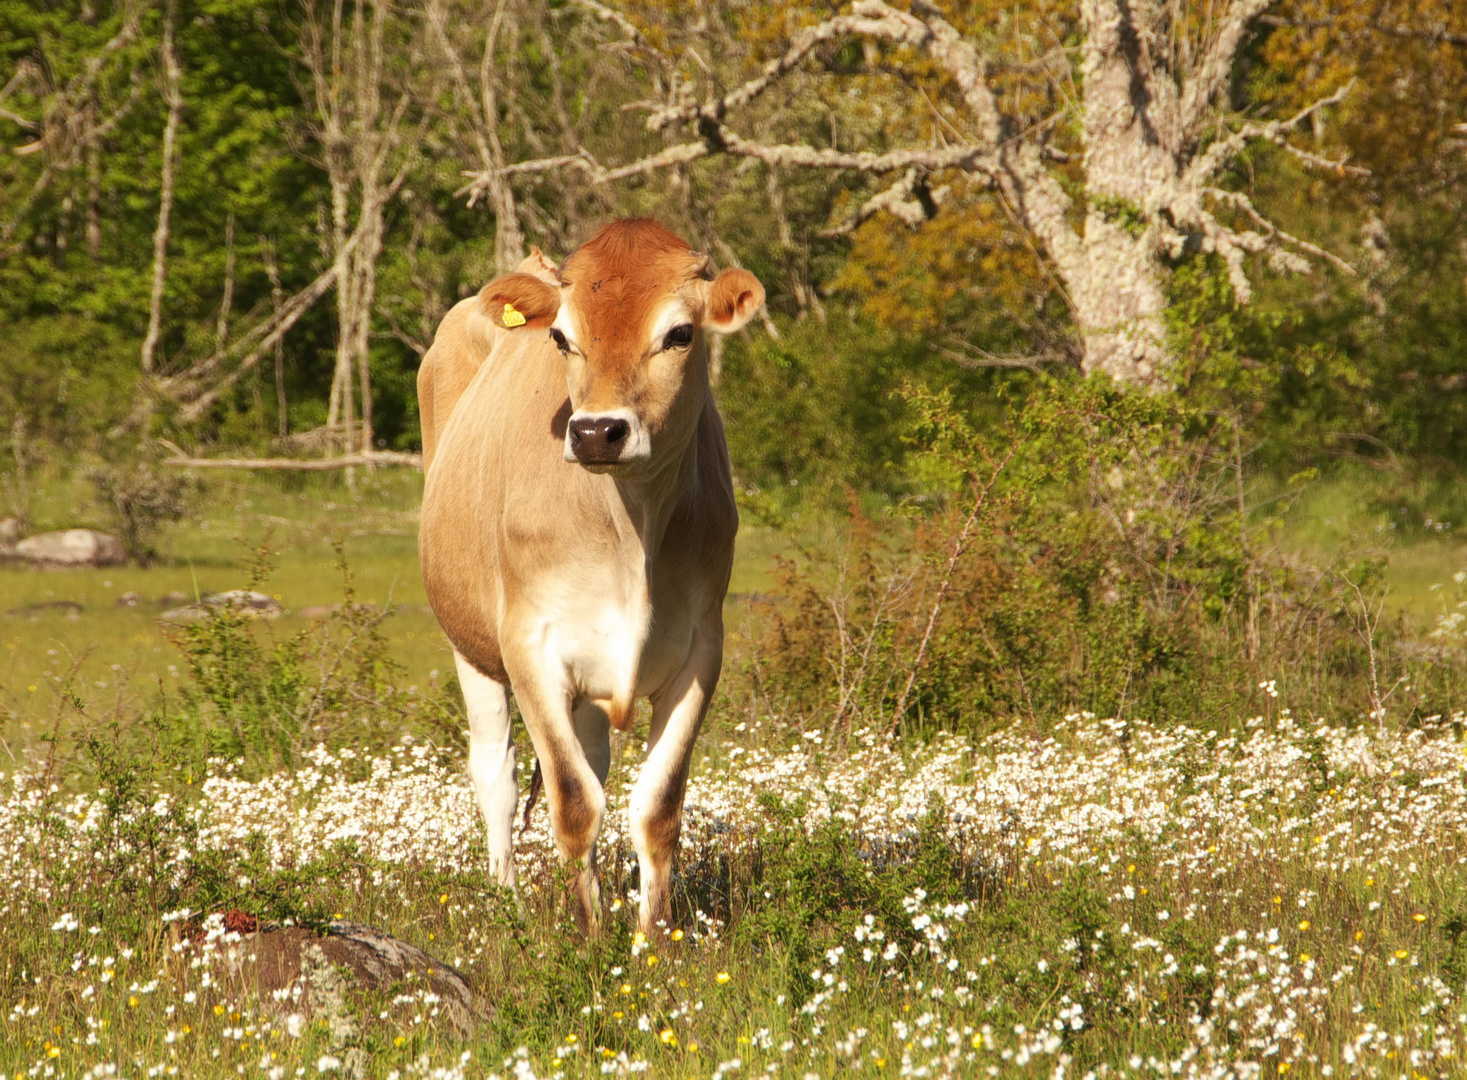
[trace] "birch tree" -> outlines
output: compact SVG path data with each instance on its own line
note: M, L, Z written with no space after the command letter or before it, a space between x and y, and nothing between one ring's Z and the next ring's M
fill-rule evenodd
M309 76L314 105L313 134L329 184L329 230L335 285L338 342L328 406L327 428L340 434L343 450L371 452L373 425L369 351L378 259L382 250L386 207L407 179L420 147L426 114L413 115L413 106L428 97L417 84L422 75L417 36L382 0L353 0L349 11L345 0L331 0L329 10L312 4L301 30L301 57Z
M497 0L474 21L487 26L478 65L477 84L471 81L460 52L461 46L450 26L451 18L448 0L427 0L423 11L437 51L446 68L455 101L467 117L467 136L472 145L471 153L486 177L484 188L495 221L495 263L498 274L512 272L524 257L524 235L519 223L515 197L509 179L504 175L505 157L499 130L499 67L496 55L510 0Z
M183 103L180 86L181 74L174 45L176 4L171 0L165 5L160 57L164 76L163 95L167 109L162 141L162 156L159 209L153 240L153 262L148 325L140 353L141 370L145 376L152 376L155 366L155 354L162 327L162 309L167 277L167 252L171 229L171 216L174 193L177 134Z
M849 229L879 213L913 224L942 211L933 193L944 176L963 174L995 193L1015 222L1040 248L1069 305L1085 372L1103 372L1119 383L1157 390L1167 385L1173 362L1163 320L1169 264L1189 252L1214 253L1222 259L1239 302L1250 300L1251 256L1263 256L1273 269L1297 273L1323 261L1351 273L1344 259L1278 226L1243 192L1226 184L1226 174L1251 143L1274 143L1307 165L1337 172L1350 166L1309 149L1296 134L1349 90L1343 87L1288 116L1265 119L1234 116L1229 102L1238 53L1273 0L1240 0L1195 6L1168 0L1081 0L1077 8L1041 7L1035 36L1051 45L1032 58L1000 57L996 43L1003 29L970 21L961 29L928 0L903 11L881 0L857 0L850 10L801 29L752 77L736 84L710 75L701 94L687 81L673 80L663 102L646 103L648 133L680 136L671 145L626 164L606 166L586 153L523 162L480 174L481 187L506 174L575 167L602 183L719 155L756 161L780 170L817 169L895 178L862 202L838 229ZM903 92L894 114L929 119L924 137L913 137L912 124L886 124L866 145L838 146L833 122L829 139L778 140L759 137L759 108L776 88L799 87L819 66L848 82L851 96L869 91L875 76ZM864 60L853 69L836 57L851 42L861 43ZM893 132L905 132L908 145L891 145Z

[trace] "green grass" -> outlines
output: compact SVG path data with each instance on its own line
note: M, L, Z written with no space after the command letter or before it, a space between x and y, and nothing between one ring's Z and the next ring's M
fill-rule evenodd
M348 747L299 771L186 786L163 758L79 754L67 764L93 769L98 796L46 794L44 777L0 801L0 848L15 855L0 877L0 1074L80 1077L109 1062L124 1074L314 1076L359 1060L366 1076L503 1074L590 1077L641 1070L656 1078L707 1077L737 1058L745 1075L1033 1076L1148 1073L1135 1060L1198 1065L1204 1075L1394 1075L1393 1062L1412 1061L1422 1076L1450 1075L1467 1047L1467 1026L1454 999L1467 985L1467 882L1459 870L1467 803L1449 731L1423 739L1381 731L1361 748L1347 729L1282 727L1220 742L1204 732L1133 726L1129 734L1084 721L1064 726L1041 754L1022 730L924 751L761 749L751 733L696 771L678 883L677 940L635 936L627 844L608 834L602 849L605 927L592 941L574 931L541 810L518 844L523 904L486 887L483 835L455 754L384 754L373 767ZM254 992L248 957L234 976L220 958L230 941L205 937L201 914L233 910L311 924L343 918L382 927L462 970L485 1011L471 1034L454 1028L408 983L352 999L334 1013ZM610 785L615 830L633 769L618 767ZM345 823L363 827L355 838L333 839Z
M259 632L282 640L312 623L297 612L342 601L343 579L336 545L345 555L359 601L394 607L385 628L408 683L428 687L452 671L452 656L427 605L416 557L416 508L421 486L420 475L405 470L383 470L360 479L354 496L339 478L228 475L208 478L198 501L202 515L166 533L164 561L154 567L35 571L21 564L0 565L0 704L11 716L3 734L26 744L54 710L57 687L75 669L75 688L94 704L133 707L176 684L181 659L159 617L169 605L158 602L169 593L192 599L204 593L245 587L249 553L266 541L275 550L274 569L262 588L280 600L288 614L261 626ZM34 530L106 524L86 507L86 489L64 479L44 485L36 501ZM80 615L53 609L27 615L10 612L61 600L82 605ZM119 606L119 598L132 591L142 599L136 607Z
M260 626L259 633L281 641L313 623L298 612L341 602L344 585L337 545L345 556L358 601L395 609L382 627L407 684L425 688L445 682L452 673L452 653L427 605L417 558L417 509L421 494L421 475L411 470L387 469L358 476L355 494L338 475L209 474L197 501L201 513L165 533L164 557L156 566L36 571L21 563L0 564L0 733L16 749L47 730L63 681L97 706L135 708L178 682L181 659L160 616L169 605L158 601L171 593L190 600L204 593L245 587L250 553L268 541L274 568L262 588L281 602L287 614ZM800 544L829 544L839 536L839 524L815 515L795 539L774 527L746 522L740 533L727 617L732 646L748 640L747 598L765 593L773 586L774 557L795 552ZM54 476L40 484L34 502L32 531L84 526L105 528L107 521L88 505L89 488L69 476ZM34 606L67 601L82 605L81 613L54 608L16 614ZM136 607L120 606L119 599L129 592L142 598Z
M1429 624L1441 610L1439 589L1467 566L1467 493L1456 483L1429 485L1392 473L1388 474L1356 465L1307 486L1287 516L1279 540L1285 549L1300 552L1321 565L1345 550L1382 553L1386 558L1387 607L1420 627Z

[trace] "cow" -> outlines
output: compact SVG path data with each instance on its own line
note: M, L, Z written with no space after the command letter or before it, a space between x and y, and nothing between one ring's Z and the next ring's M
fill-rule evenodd
M418 377L426 463L419 550L427 595L452 648L470 722L468 769L487 831L491 877L514 889L513 824L519 797L507 692L515 694L543 779L555 845L572 872L577 923L594 934L601 918L595 847L605 812L611 729L628 730L637 698L652 703L647 755L629 798L630 829L640 868L639 928L649 936L668 927L670 880L692 750L721 671L723 638L722 609L730 577L738 519L723 425L710 390L705 332L729 333L743 326L765 302L762 284L742 268L711 273L708 259L655 221L634 218L606 224L556 269L538 253L457 306L444 318Z

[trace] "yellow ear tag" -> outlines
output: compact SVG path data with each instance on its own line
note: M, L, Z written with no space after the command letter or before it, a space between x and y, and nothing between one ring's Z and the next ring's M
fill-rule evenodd
M502 317L503 324L507 328L517 327L525 324L527 320L524 315L514 308L512 304L507 302L504 306Z

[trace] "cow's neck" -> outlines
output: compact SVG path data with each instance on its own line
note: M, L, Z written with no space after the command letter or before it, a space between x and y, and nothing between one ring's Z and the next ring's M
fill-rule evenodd
M697 474L697 441L696 430L681 451L664 459L658 471L647 477L633 480L619 478L614 481L629 523L635 533L649 567L660 549L671 519L678 506L691 491Z

